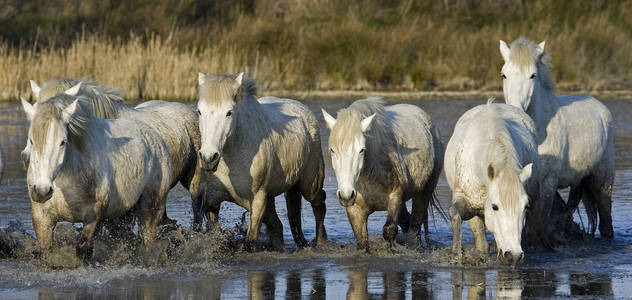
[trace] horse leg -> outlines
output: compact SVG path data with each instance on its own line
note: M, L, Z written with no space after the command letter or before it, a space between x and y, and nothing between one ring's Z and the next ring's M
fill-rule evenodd
M301 180L299 184L300 186L300 192L307 201L310 202L315 219L316 231L316 236L312 244L318 245L324 243L327 239L327 234L324 225L324 220L326 212L326 206L325 202L326 198L326 194L322 187L322 179L323 173L322 171L314 175L317 178L311 177L304 177L312 179L307 181Z
M486 238L485 231L485 226L484 222L482 218L477 216L475 216L468 221L474 237L476 249L481 252L487 254L489 251L489 246Z
M302 229L301 210L302 203L301 202L301 195L299 191L295 185L289 190L285 194L286 203L287 209L287 213L292 234L294 240L297 247L300 248L307 246L307 241L304 236Z
M274 197L269 196L267 202L268 200L268 206L264 215L264 219L263 221L266 225L267 232L270 238L272 245L273 249L278 250L282 250L284 246L283 237L283 226L280 220L276 211Z
M267 196L265 192L258 192L254 197L251 204L250 219L249 221L246 239L246 247L245 245L247 251L252 251L257 249L260 226L268 204L267 201Z
M324 220L326 212L326 206L325 202L326 198L326 194L324 190L319 189L317 193L312 197L306 198L311 204L312 208L315 218L316 232L316 236L314 240L314 245L320 245L327 241L327 234L324 225Z
M346 211L355 237L357 248L359 250L364 250L367 252L369 251L367 223L368 213L365 209L359 207L356 199L356 204L351 206L346 207Z
M183 186L188 190L191 197L192 203L192 211L193 215L192 228L195 231L200 231L202 227L203 217L203 195L205 188L201 184L204 173L201 167L200 168L196 162L194 169L193 176L190 175L180 181Z
M44 213L39 203L32 202L32 221L38 244L41 254L46 254L50 252L52 248L54 231L56 223L48 214Z
M451 222L453 234L452 249L453 252L457 257L458 262L461 262L463 254L462 251L462 219L455 203L450 207L449 212Z
M402 197L402 192L399 188L389 194L387 206L387 219L382 232L384 239L388 242L390 247L393 248L393 243L396 237L398 229L397 227L399 214L402 207L403 200Z
M76 253L77 257L85 261L89 260L92 256L93 252L93 240L95 232L100 228L100 223L102 219L104 211L104 206L105 201L100 201L98 199L94 206L94 214L91 219L83 222L83 227L80 234L76 248Z
M164 191L160 191L157 196L155 193L147 193L142 195L140 200L139 219L139 233L143 246L144 258L146 265L155 259L151 246L155 239L157 232L157 228L164 213L166 199L168 188Z
M601 238L609 240L613 238L614 233L612 223L611 209L612 205L611 192L612 194L612 184L614 175L608 174L594 174L589 177L588 184L588 192L594 203L593 204L596 208L599 218L599 229ZM593 236L594 234L594 228L593 230Z
M428 209L430 202L432 198L432 193L428 193L424 191L420 194L414 197L412 205L412 217L411 226L413 230L414 236L416 242L420 242L421 235L420 234L422 223L424 226L426 247L430 247L430 241L428 229Z
M406 204L403 200L402 202L398 219L398 224L401 229L403 233L408 233L409 229L410 229L411 215L408 211L406 207Z

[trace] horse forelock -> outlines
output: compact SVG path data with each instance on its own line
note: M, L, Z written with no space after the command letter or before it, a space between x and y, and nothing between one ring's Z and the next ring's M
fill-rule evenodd
M511 44L510 49L509 60L515 64L522 71L528 70L531 68L537 70L537 77L543 87L553 92L554 85L549 69L551 66L551 58L548 52L545 51L541 54L538 53L537 46L535 43L523 37L520 37Z
M38 151L42 151L44 145L49 137L48 132L52 124L59 124L63 127L63 111L66 106L64 101L55 101L56 97L54 97L38 105L36 112L31 123L33 144ZM74 145L81 151L85 150L84 144L85 140L89 133L88 126L92 116L89 110L85 108L81 102L78 102L77 108L74 114L70 118L67 126L68 142Z
M73 78L59 78L43 83L38 100L40 103L59 95L70 88L81 82L81 87L78 95L85 96L81 101L86 102L94 115L99 118L108 119L118 118L121 110L127 107L122 103L123 99L121 95L120 90L106 87L95 82L87 78L82 78L78 80Z
M199 99L210 105L217 106L224 104L226 102L234 102L236 99L246 97L256 97L257 88L253 80L247 78L243 78L241 86L236 89L236 75L211 74L206 76L204 82L199 89Z
M383 100L379 98L369 98L356 101L347 108L340 110L337 115L336 123L330 134L330 138L329 142L331 147L340 149L350 147L354 141L354 135L364 134L366 143L366 160L369 164L382 161L387 158L396 161L391 161L392 166L400 179L404 177L402 163L398 151L397 143L392 125L386 114ZM375 115L368 130L362 133L361 126L361 120L375 113Z

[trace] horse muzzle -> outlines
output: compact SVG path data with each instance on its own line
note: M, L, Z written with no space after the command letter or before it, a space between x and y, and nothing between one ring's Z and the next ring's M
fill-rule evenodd
M209 157L205 156L204 156L200 151L199 156L201 163L202 168L206 170L206 171L210 171L214 172L216 171L220 161L221 157L221 155L217 152L216 152Z
M43 203L47 201L51 198L53 194L53 190L52 186L48 185L33 185L31 191L30 190L31 198L34 202Z
M504 265L510 265L515 267L518 263L522 261L524 257L524 252L520 252L502 251L502 249L499 253L498 258Z
M337 194L339 201L339 203L344 207L348 207L354 205L357 195L357 191L353 190L349 193L342 192L338 189Z

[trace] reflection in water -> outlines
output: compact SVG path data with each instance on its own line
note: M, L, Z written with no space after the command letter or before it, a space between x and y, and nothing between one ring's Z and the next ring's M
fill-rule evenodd
M467 290L467 295L465 299L477 299L485 297L485 271L476 269L459 269L451 272L452 278L451 277L453 299L463 299L463 289L466 288Z
M248 276L249 299L259 300L268 299L274 299L275 293L275 275L273 272L263 271L252 271Z
M554 271L548 270L523 270L521 273L522 280L527 283L524 287L521 295L526 298L540 298L551 297L555 295L558 283L556 276Z
M613 296L612 283L611 277L607 274L590 274L582 272L570 272L570 288L571 296Z
M507 270L503 269L498 271L497 278L497 288L496 297L502 299L520 299L522 295L523 289L523 283L521 278L521 274L515 270Z

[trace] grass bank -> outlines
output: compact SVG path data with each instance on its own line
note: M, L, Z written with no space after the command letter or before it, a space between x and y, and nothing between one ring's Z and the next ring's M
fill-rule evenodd
M331 91L374 92L426 92L430 94L453 92L493 94L501 90L500 69L502 62L498 49L498 40L503 39L509 42L521 35L540 41L545 39L554 64L553 72L559 90L594 92L632 90L632 1L535 1L503 0L499 1L315 0L210 1L211 6L192 6L197 1L92 1L56 0L47 10L41 9L10 20L0 32L0 99L11 99L29 95L28 79L40 81L62 76L77 77L88 76L105 84L121 88L127 99L195 99L197 72L229 73L242 71L257 79L263 94L278 91L285 94ZM33 1L45 6L49 2Z

